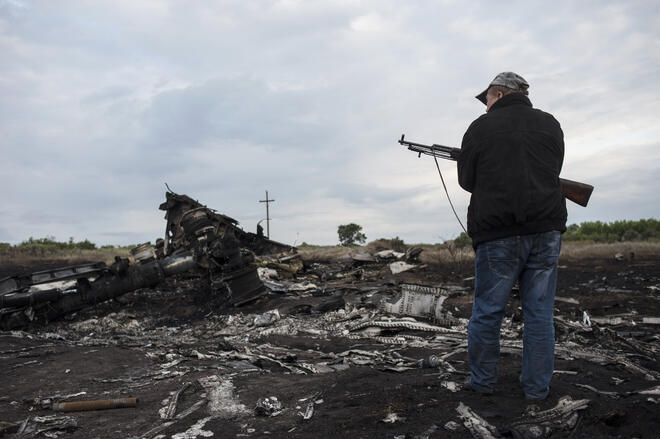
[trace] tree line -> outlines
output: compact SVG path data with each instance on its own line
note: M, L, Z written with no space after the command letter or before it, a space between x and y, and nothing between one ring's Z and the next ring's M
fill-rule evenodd
M652 218L633 221L634 220L620 220L612 222L592 221L568 225L566 231L562 236L562 241L581 241L599 243L609 243L629 241L660 241L660 221ZM471 245L471 238L463 231L453 242L456 247L462 247Z
M562 238L565 241L587 241L601 243L608 243L628 241L660 241L660 221L650 218L638 220L621 220L612 222L592 221L569 225ZM94 250L98 248L95 244L87 239L75 242L72 236L68 241L59 241L52 237L36 238L31 237L17 245L12 245L8 243L0 243L0 251L12 249L23 250L60 251L65 250ZM353 223L338 226L338 237L341 245L347 246L361 244L366 241L366 236L362 231L362 226ZM471 240L466 233L462 232L458 237L450 241L457 247L463 247L471 245ZM114 246L103 246L100 248L108 248Z
M57 241L55 237L49 236L50 237L38 238L31 237L14 246L8 243L0 243L0 251L14 249L22 252L25 251L36 251L50 253L58 251L85 250L95 250L98 248L96 244L86 239L76 242L73 237L70 237L68 241ZM113 246L104 246L100 248L111 247Z
M569 225L562 239L569 241L588 241L609 243L627 241L656 241L660 240L660 221L650 218L635 221L627 220L621 220L608 223L599 221L587 222Z

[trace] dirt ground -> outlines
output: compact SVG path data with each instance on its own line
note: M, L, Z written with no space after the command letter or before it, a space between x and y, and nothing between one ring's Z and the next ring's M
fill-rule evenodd
M277 438L453 438L474 437L457 411L460 402L497 429L502 437L647 438L660 437L659 353L660 339L657 324L643 317L660 317L660 256L625 258L561 260L556 306L557 355L550 396L533 408L524 398L519 384L521 317L515 291L508 307L497 389L493 395L481 395L462 388L467 370L464 325L453 326L446 333L406 328L385 329L376 336L351 330L357 323L387 317L378 311L377 302L397 294L401 283L451 287L452 293L442 306L458 318L469 318L471 306L472 264L429 264L393 276L386 263L361 265L360 278L320 279L312 273L333 267L351 271L340 262L306 263L307 271L294 280L315 282L317 289L271 293L257 302L238 309L224 309L219 298L209 297L203 280L188 276L169 279L157 288L136 291L46 325L0 333L0 422L5 423L5 437L126 438L264 437ZM569 421L565 419L522 434L514 426L533 412L553 408L565 396L589 402ZM138 397L137 407L93 411L59 412L51 409L52 402L108 399ZM1 266L0 278L63 265L45 261L38 266ZM418 367L413 361L435 354L443 358L439 365ZM254 319L277 308L279 319L257 325ZM177 393L179 398L169 418L165 412ZM26 421L23 435L16 435L17 424ZM591 326L584 324L584 313L591 318ZM38 433L56 422L59 427Z

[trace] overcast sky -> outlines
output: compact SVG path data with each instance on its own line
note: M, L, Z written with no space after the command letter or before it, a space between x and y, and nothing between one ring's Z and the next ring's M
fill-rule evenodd
M378 0L351 1L241 0L234 1L86 0L0 0L0 175L3 185L0 212L0 242L18 243L30 237L89 239L98 244L128 244L153 241L164 234L165 221L157 206L165 199L165 184L239 221L244 230L253 231L265 215L265 190L271 195L271 238L290 244L336 244L338 225L352 222L362 225L368 241L398 236L408 243L433 243L456 237L462 231L449 206L432 159L409 152L395 142L403 132L410 141L458 146L466 127L486 109L475 97L501 71L516 71L529 82L532 104L555 115L565 132L566 154L562 177L592 183L596 188L587 209L569 203L569 223L660 217L660 3L656 1L415 1ZM441 168L460 218L464 221L470 196L457 185L455 162L441 161Z

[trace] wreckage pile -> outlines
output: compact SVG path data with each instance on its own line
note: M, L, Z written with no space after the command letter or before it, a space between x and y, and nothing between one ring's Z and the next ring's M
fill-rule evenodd
M76 311L44 324L42 308L34 311L35 323L0 333L0 354L5 392L0 397L0 431L11 437L122 437L145 438L244 437L382 437L401 438L466 437L653 437L659 425L656 415L660 398L658 314L659 258L575 262L562 266L556 308L556 367L550 398L536 405L527 405L517 382L520 366L522 324L518 300L512 300L503 324L502 355L498 392L485 397L466 390L466 324L470 313L472 281L470 266L444 265L424 259L417 248L402 252L357 253L336 260L312 260L276 243L258 255L246 242L254 237L235 233L230 254L251 260L234 266L243 271L255 270L248 285L261 285L260 293L244 295L235 287L218 287L237 271L227 269L231 257L203 256L217 239L217 223L192 240L175 242L184 235L168 232L171 239L135 260L158 263L186 252L194 267L163 278L158 283ZM195 230L210 227L208 211L202 209ZM85 278L93 286L98 272ZM219 260L221 269L208 273Z
M255 300L267 291L259 280L254 262L255 255L277 251L296 251L291 247L244 231L238 227L236 220L216 212L185 195L166 192L166 201L159 208L165 211L167 223L164 239L158 238L155 248L149 243L142 244L131 250L133 261L117 257L110 267L103 263L92 263L37 272L27 275L11 276L0 280L0 328L7 329L19 328L35 321L47 322L103 301L115 298L129 292L158 285L167 277L188 272L204 273L212 296L222 296L227 303L236 306Z

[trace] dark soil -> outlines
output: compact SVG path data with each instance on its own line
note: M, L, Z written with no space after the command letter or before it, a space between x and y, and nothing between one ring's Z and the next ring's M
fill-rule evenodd
M530 404L524 399L518 380L521 358L516 352L502 352L497 392L486 396L466 390L451 392L440 384L447 379L461 384L468 369L464 349L446 359L457 371L425 367L393 372L379 362L354 365L325 373L294 373L293 365L336 361L339 353L355 349L422 359L437 352L431 347L382 343L372 340L296 331L278 331L255 338L228 333L234 321L277 308L283 318L323 319L325 313L356 306L372 311L379 296L395 292L400 281L432 285L451 284L471 288L472 265L435 265L393 276L385 265L365 267L366 276L359 280L328 282L324 292L275 294L240 309L223 310L216 298L207 296L203 282L194 278L169 279L156 289L136 291L44 326L33 326L22 331L0 332L0 422L18 423L35 416L73 416L78 426L67 431L53 430L65 438L117 438L140 437L166 421L159 415L166 399L186 382L194 383L180 394L177 415L201 399L205 390L195 383L202 377L217 376L232 390L224 398L244 408L212 416L213 410L207 406L147 437L177 438L212 437L331 438L453 438L472 437L455 411L461 401L508 437L510 423L523 415ZM610 350L655 373L660 372L657 355L660 342L657 324L641 324L642 317L660 317L660 256L618 261L613 259L562 261L557 297L575 299L578 304L557 300L556 315L573 322L582 322L585 310L590 317L623 316L623 323L615 325L595 324L590 331L573 333L557 326L558 345L572 340L582 347ZM561 396L590 400L573 429L554 431L550 437L647 438L660 437L660 395L635 393L655 387L660 383L617 363L600 364L584 359L568 359L557 356L550 397L537 404L542 411L555 406ZM140 400L135 408L63 413L53 411L43 398L57 399L80 392L87 392L68 400L89 400L136 397ZM458 317L469 318L472 294L462 293L451 296L444 305ZM260 398L275 396L282 404L282 412L276 416L260 416L253 411ZM0 266L0 277L64 265L50 262L36 266ZM506 315L519 320L518 301L514 292ZM642 352L624 340L637 341L651 350ZM308 421L302 415L311 400L314 412ZM444 427L450 420L460 424L455 431ZM400 419L389 424L383 420L395 413ZM272 353L255 360L255 351ZM601 394L577 384L616 394ZM107 324L114 321L122 323L118 328ZM97 326L82 325L97 321Z

